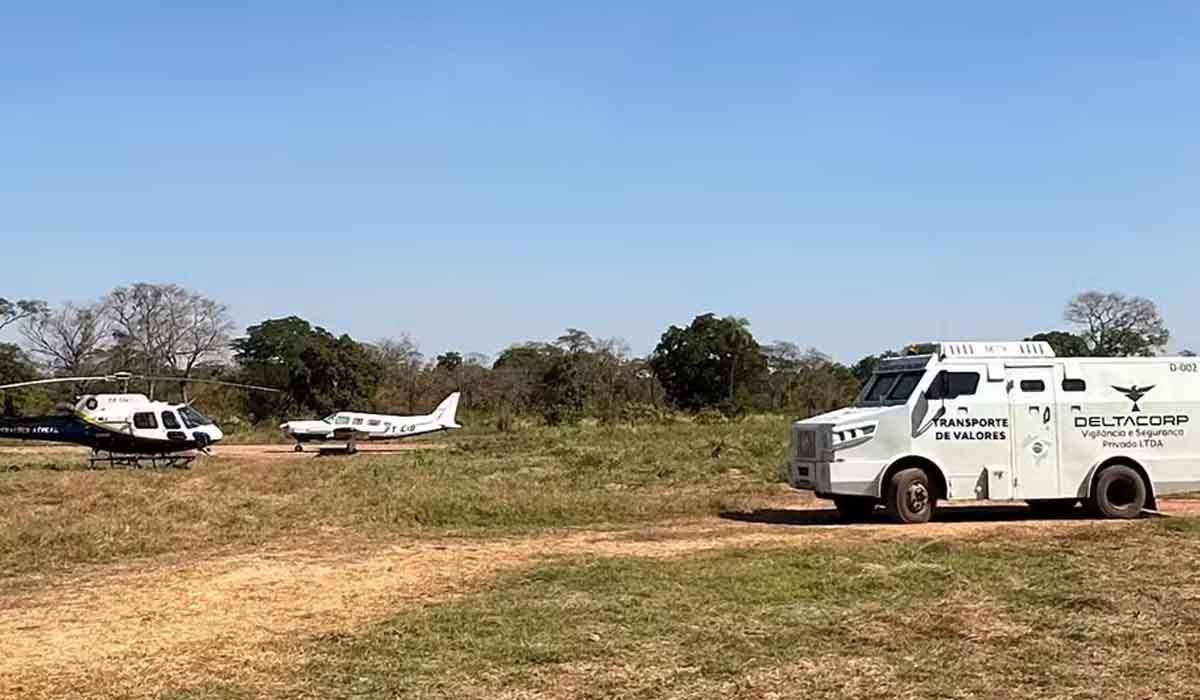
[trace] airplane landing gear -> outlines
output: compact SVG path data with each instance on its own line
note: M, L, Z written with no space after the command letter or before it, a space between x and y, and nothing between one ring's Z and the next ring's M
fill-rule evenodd
M303 445L299 443L295 445L294 450L295 453L303 453L304 449Z

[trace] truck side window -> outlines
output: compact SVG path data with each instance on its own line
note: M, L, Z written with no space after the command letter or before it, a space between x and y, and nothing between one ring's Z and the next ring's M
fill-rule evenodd
M978 372L953 372L943 371L934 380L927 393L927 397L931 400L953 399L962 396L970 396L976 394L981 377Z
M1044 392L1046 388L1045 383L1041 380L1022 380L1020 384L1020 388L1022 392L1031 393L1037 393Z
M1086 381L1079 379L1064 379L1062 387L1065 392L1085 392L1087 388Z

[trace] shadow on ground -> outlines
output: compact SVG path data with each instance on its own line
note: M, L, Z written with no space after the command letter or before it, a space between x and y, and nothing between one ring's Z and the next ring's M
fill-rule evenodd
M1068 516L1050 517L1034 513L1030 508L1020 505L1005 506L989 505L973 506L954 506L937 509L933 522L945 523L1016 522L1087 520L1081 508ZM719 515L723 520L746 523L787 526L827 526L847 523L836 510L786 509L761 509L747 512L723 512ZM863 524L894 524L883 509L877 509L871 517L854 522Z

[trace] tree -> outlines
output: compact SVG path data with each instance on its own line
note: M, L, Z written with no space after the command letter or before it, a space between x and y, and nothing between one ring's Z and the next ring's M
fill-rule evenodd
M772 410L783 411L805 417L843 407L852 402L861 384L851 369L833 361L830 357L813 348L805 350L791 342L776 342L763 348L770 370L770 406Z
M100 371L99 367L108 339L108 321L101 304L78 306L68 303L63 308L28 317L22 325L21 330L30 350L53 374L71 376L85 375Z
M279 417L285 411L313 412L321 415L370 403L377 389L384 370L377 356L348 336L335 337L323 328L314 327L305 320L294 317L269 320L248 329L246 337L234 341L234 358L240 369L240 380L250 383L280 388L285 393L278 397L257 393L248 394L248 409L256 419Z
M18 346L4 343L0 343L0 384L16 383L34 380L38 378L36 370ZM13 390L0 393L0 408L5 416L11 416L18 415L22 407L29 397L28 390Z
M1058 357L1084 357L1089 355L1088 342L1082 337L1073 333L1062 331L1051 331L1037 334L1025 339L1032 342L1047 342Z
M22 321L46 313L48 308L45 302L37 300L21 300L13 301L0 297L0 332L9 326Z
M651 368L671 400L678 408L692 411L719 406L732 412L746 407L765 387L768 374L767 361L744 319L729 317L719 318L712 313L697 316L687 328L672 326L664 333L650 360Z
M116 289L106 298L105 307L112 326L115 343L121 351L122 359L131 362L145 373L152 375L165 372L184 378L191 378L200 365L225 360L233 331L233 324L225 305L177 286L139 283ZM187 401L187 387L183 383L184 400Z
M769 370L772 374L784 372L796 372L803 364L807 355L817 351L810 349L807 353L794 343L786 341L776 341L776 342L762 346L762 351L767 363Z
M463 366L464 360L461 353L451 351L438 356L435 363L435 369L439 371L453 373Z
M374 356L383 369L380 388L374 403L380 411L405 411L411 414L417 414L427 401L426 394L431 381L425 372L425 360L416 343L408 334L403 334L399 339L383 339L372 346Z
M535 394L535 401L541 409L542 416L547 425L556 425L576 422L582 415L588 390L582 375L580 358L577 354L565 353L554 357L539 379Z
M553 343L558 347L571 354L578 354L595 352L597 344L590 334L582 330L574 328L569 328Z
M1064 319L1083 328L1080 334L1086 343L1089 354L1101 357L1130 356L1151 356L1163 350L1169 340L1170 334L1154 303L1142 297L1128 297L1121 293L1089 291L1078 295L1069 302L1064 313Z

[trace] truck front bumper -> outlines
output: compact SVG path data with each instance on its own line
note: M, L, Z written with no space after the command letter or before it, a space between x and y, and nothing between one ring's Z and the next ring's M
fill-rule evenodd
M788 482L794 489L812 491L818 496L825 498L836 496L865 496L877 498L881 497L880 482L886 463L871 461L859 461L815 462L793 459L787 464Z

